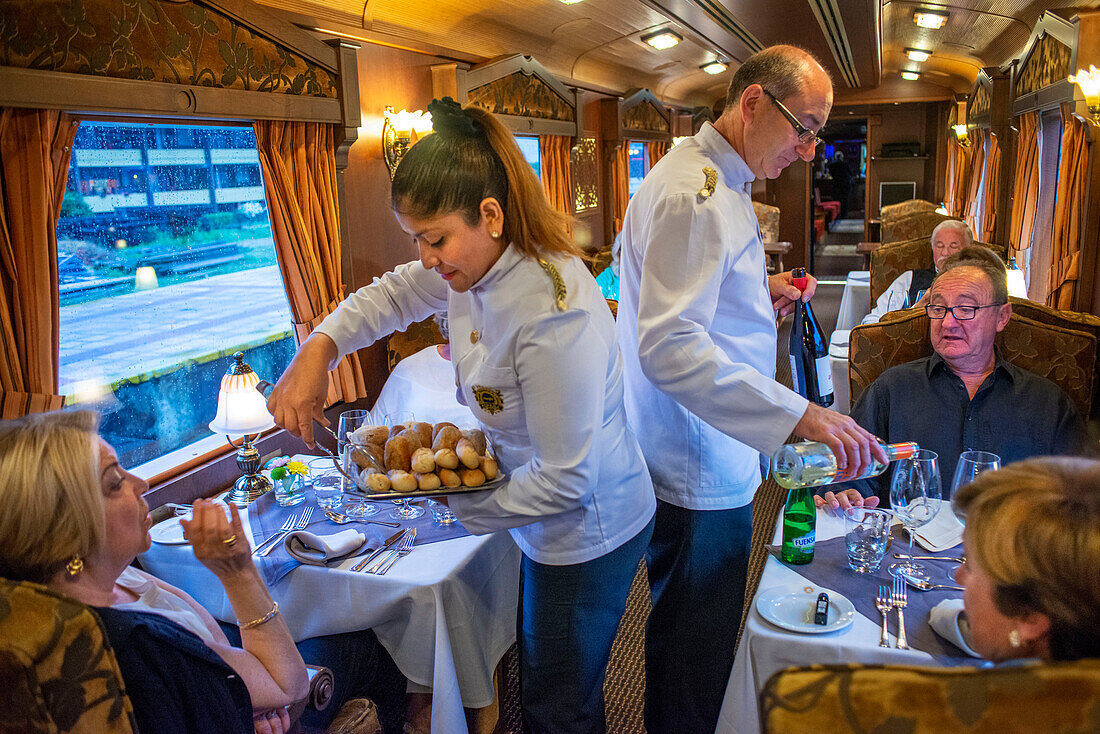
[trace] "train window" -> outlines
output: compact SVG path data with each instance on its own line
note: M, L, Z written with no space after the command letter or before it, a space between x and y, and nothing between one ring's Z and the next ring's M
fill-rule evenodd
M1055 108L1040 114L1039 145L1039 181L1035 215L1030 240L1030 247L1025 262L1025 275L1028 285L1029 299L1044 303L1049 290L1049 279L1045 276L1050 272L1052 255L1050 245L1053 223L1053 214L1057 191L1061 146L1062 126L1059 109ZM1039 277L1031 277L1033 273Z
M628 189L629 195L631 198L641 183L648 169L646 145L642 142L634 141L629 142L628 163L628 174L629 182Z
M251 128L85 121L80 126L73 148L66 191L57 228L60 311L60 388L68 407L96 409L101 415L101 434L115 447L124 466L133 467L211 436L207 423L214 417L219 383L234 351L245 351L246 360L261 376L272 380L281 374L295 351L289 308L276 258L254 134Z
M515 138L526 160L532 167L536 175L541 178L541 164L539 140L536 136L521 136L517 135Z

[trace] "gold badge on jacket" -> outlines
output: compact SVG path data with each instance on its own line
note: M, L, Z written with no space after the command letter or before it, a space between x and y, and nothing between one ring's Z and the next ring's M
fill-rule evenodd
M503 395L499 389L482 386L474 386L473 389L474 396L481 409L490 414L494 415L502 411L504 407Z

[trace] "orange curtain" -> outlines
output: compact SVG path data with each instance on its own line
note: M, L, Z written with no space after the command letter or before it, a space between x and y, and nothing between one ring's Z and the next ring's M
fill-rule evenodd
M948 163L945 202L952 216L961 219L965 216L966 197L968 192L968 177L970 165L970 148L963 148L955 138L948 142Z
M345 295L341 269L341 248L336 183L334 125L284 121L256 121L254 126L277 254L299 343L338 305ZM330 374L328 402L352 401L367 395L361 367L353 355L346 355Z
M970 132L971 147L970 162L967 178L967 190L964 209L965 220L977 238L979 230L976 224L981 212L981 202L978 198L982 180L985 160L985 130L976 129Z
M5 351L0 366L0 417L9 418L61 408L65 400L59 394L59 309L56 229L65 192L72 147L79 123L60 111L0 108L0 269L0 337Z
M671 145L666 141L651 141L647 144L649 163L651 169L668 151Z
M629 141L624 140L616 150L611 172L612 180L613 210L614 234L618 234L622 229L624 222L625 214L629 200Z
M1063 106L1062 115L1063 128L1057 194L1053 219L1050 290L1047 297L1047 305L1064 310L1074 310L1076 284L1079 274L1080 240L1087 182L1089 152L1086 137L1086 122L1074 115L1069 106Z
M992 242L995 235L997 213L997 202L1000 183L1000 166L1001 152L997 135L989 133L988 150L985 167L985 182L982 206L982 231L980 235L975 231L975 236L985 242Z
M1013 200L1007 246L1007 257L1015 257L1017 253L1030 247L1030 234L1035 218L1039 180L1038 165L1038 110L1023 114L1019 119L1019 130L1014 180Z
M541 181L548 198L554 209L571 217L574 212L571 179L570 156L573 138L557 135L539 135L541 166Z

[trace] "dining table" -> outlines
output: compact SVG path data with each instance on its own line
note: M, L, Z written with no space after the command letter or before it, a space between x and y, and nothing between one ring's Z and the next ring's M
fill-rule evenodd
M253 555L296 642L318 636L371 628L410 682L410 691L432 691L431 731L467 733L464 707L482 708L494 702L494 672L504 654L515 641L520 551L506 531L476 537L453 525L441 533L446 539L416 545L384 575L351 571L353 566L397 530L374 524L333 525L316 506L312 492L306 489L307 501L296 507L278 508L266 496L240 509L246 535L255 543L281 526L282 517L312 505L312 518L306 530L320 534L352 528L360 529L369 540L362 550L325 565L298 564L282 551L265 558ZM222 622L237 623L220 583L195 557L190 545L182 542L155 542L138 559L145 570L187 592ZM403 527L414 525L431 530L432 515L427 512L423 518L401 522ZM381 513L366 519L391 520L391 501L381 501ZM180 539L154 527L153 538ZM263 514L278 515L280 525L274 526ZM294 456L304 463L317 457ZM253 531L261 524L266 528L258 534Z
M894 552L909 553L900 526L895 526L893 537L881 566L876 573L859 574L847 568L843 516L818 508L816 519L816 542L813 562L802 566L784 564L775 553L782 539L782 511L757 591L749 608L719 715L718 732L744 734L761 731L757 698L770 677L788 667L815 664L898 664L955 666L981 663L939 636L928 625L928 609L946 599L961 599L962 591L948 590L918 591L910 587L905 615L909 650L897 649L897 612L889 613L890 648L879 647L881 617L873 604L880 585L890 586L889 566ZM808 611L822 590L841 595L855 607L850 625L819 633L806 625L807 633L786 630L766 620L760 611L761 601L803 594ZM924 562L938 584L956 584L951 575L957 565L945 558L961 554L961 545L934 554L917 547L916 553L946 557L942 560ZM940 512L951 512L949 503L942 502Z

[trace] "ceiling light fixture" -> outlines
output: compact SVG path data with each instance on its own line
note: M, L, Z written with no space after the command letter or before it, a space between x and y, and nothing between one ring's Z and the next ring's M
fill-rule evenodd
M700 65L700 69L711 75L717 75L727 70L728 66L726 63L716 60Z
M672 47L676 45L682 40L682 36L675 32L668 29L642 36L641 40L658 50L664 50Z
M910 81L915 81L919 79L920 75L918 72L912 71L901 71L900 75L902 79Z
M558 0L563 4L570 5L579 3L583 1L584 0Z
M943 27L949 18L949 14L945 12L922 9L915 11L913 18L914 22L920 27L932 29L938 29Z
M909 47L906 47L905 52L909 59L915 62L924 62L932 55L931 51Z

